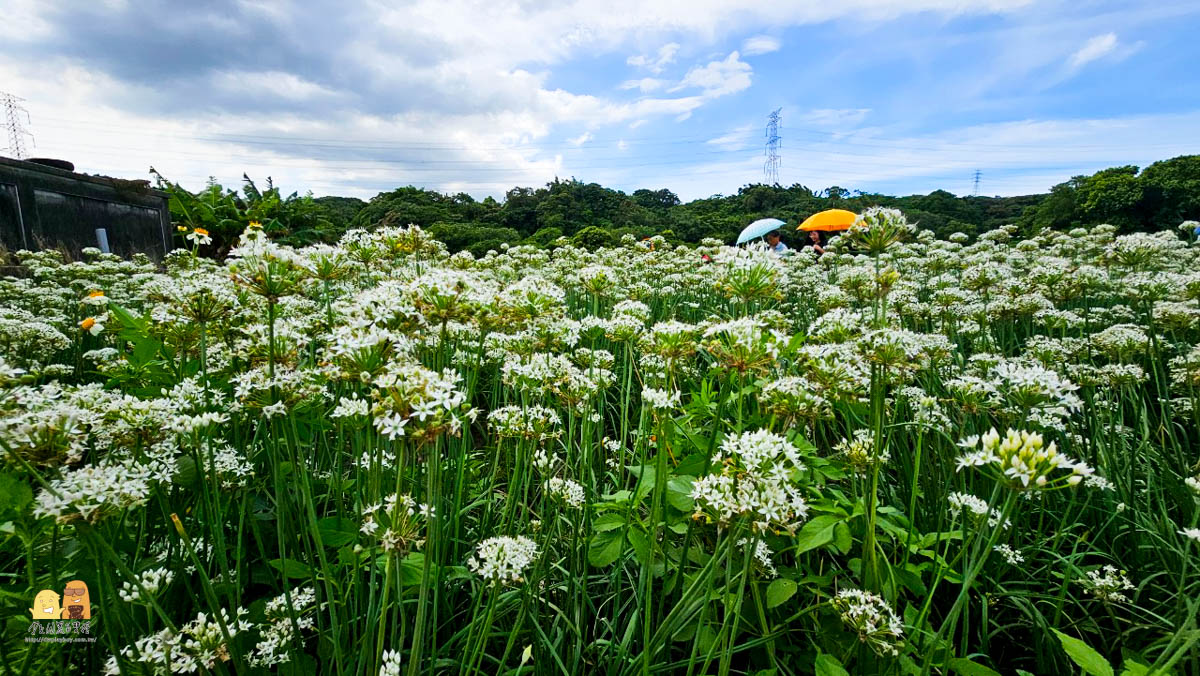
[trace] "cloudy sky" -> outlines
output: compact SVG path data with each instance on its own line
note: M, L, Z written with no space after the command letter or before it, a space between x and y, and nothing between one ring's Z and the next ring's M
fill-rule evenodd
M763 179L765 120L771 109L783 108L781 183L905 194L938 189L969 195L978 168L982 195L1040 192L1072 175L1120 164L1139 164L1200 151L1200 4L1193 0L864 0L812 1L638 0L417 1L361 0L6 0L0 31L0 90L25 98L36 145L30 154L70 159L82 171L142 179L151 165L188 187L198 188L209 175L233 186L244 172L257 179L272 176L284 189L366 197L405 184L482 196L569 176L625 190L666 187L688 199L729 192Z

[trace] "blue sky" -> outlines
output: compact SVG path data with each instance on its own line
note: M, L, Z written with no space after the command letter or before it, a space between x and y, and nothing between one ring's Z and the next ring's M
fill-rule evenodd
M686 200L729 192L763 179L764 126L770 110L783 108L781 183L902 194L944 189L968 195L978 168L982 195L1040 192L1072 175L1200 152L1199 3L1005 0L843 0L837 3L662 1L555 2L218 0L184 4L167 0L74 2L10 0L10 19L0 26L0 90L25 98L38 155L69 158L83 171L138 178L151 166L192 188L211 175L232 186L244 172L259 180L270 175L285 189L366 197L406 183L481 197L569 176L621 189L670 188Z

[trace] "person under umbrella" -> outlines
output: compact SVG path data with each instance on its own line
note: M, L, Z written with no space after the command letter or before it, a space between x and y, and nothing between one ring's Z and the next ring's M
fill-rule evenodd
M789 247L781 241L781 235L779 230L772 230L771 232L767 233L766 238L769 250L777 254L782 254L790 249Z
M825 252L824 246L825 242L824 233L820 231L813 230L808 232L809 237L809 241L805 243L805 248L811 247L817 256L823 255Z

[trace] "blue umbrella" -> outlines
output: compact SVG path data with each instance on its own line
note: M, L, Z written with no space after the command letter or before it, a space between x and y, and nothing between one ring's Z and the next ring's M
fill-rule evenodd
M773 218L765 218L754 221L743 229L736 242L737 246L753 239L759 238L772 231L777 229L786 224L785 221Z

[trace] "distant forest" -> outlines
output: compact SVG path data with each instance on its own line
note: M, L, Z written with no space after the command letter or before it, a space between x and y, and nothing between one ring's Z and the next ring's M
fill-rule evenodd
M410 186L377 195L369 201L346 197L282 196L271 183L262 191L248 178L241 194L212 183L199 194L188 193L160 176L160 185L172 193L171 207L178 224L215 230L217 251L230 245L247 221L260 221L274 238L297 245L336 240L347 228L416 224L429 231L453 251L466 250L478 255L504 244L528 243L546 247L564 236L575 244L593 248L617 242L625 233L641 238L659 234L674 242L695 242L708 236L732 243L742 228L756 218L775 217L794 225L816 211L837 207L857 211L876 205L900 208L912 222L942 238L959 231L971 237L1003 225L1016 224L1024 233L1109 223L1126 232L1172 229L1185 220L1200 220L1200 154L1159 161L1141 169L1135 166L1114 167L1059 183L1048 193L1009 197L957 196L943 190L901 197L852 190L838 186L816 189L797 184L789 186L749 184L730 195L717 195L684 203L668 189L638 189L631 194L574 179L556 179L540 188L514 187L500 201L489 197L479 201L464 193L450 195ZM784 230L784 241L798 241L793 227Z

